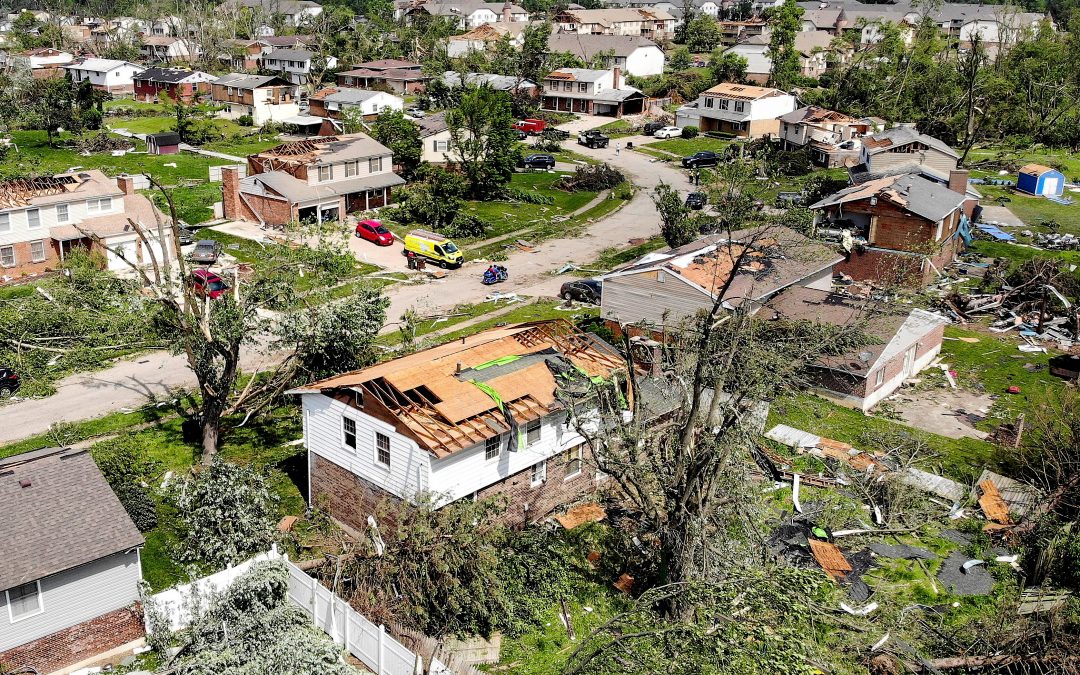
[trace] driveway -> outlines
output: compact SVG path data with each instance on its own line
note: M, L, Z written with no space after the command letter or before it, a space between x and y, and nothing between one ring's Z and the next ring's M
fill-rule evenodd
M608 247L627 246L630 239L651 237L659 232L659 218L649 193L661 180L678 187L684 194L691 188L684 172L640 153L623 151L616 155L614 147L598 150L587 149L570 140L564 144L578 152L620 167L640 189L631 201L616 212L590 226L581 236L543 242L531 253L513 252L505 263L511 275L508 281L497 286L497 290L533 296L555 296L565 278L552 273L569 261L586 266ZM86 420L125 408L142 406L150 396L161 396L171 389L195 387L196 381L184 358L159 351L137 359L122 362L96 373L75 375L58 382L56 394L45 399L14 402L0 408L5 423L0 426L0 445L47 432L53 422ZM410 306L427 315L459 304L482 302L494 289L479 282L486 263L474 261L440 279L425 284L393 285L386 290L391 302L384 331L394 331L401 316ZM379 247L350 236L350 248L360 259L396 270L405 269L399 246ZM226 227L236 235L262 238L257 225L245 224ZM249 352L242 361L248 371L258 366L263 357ZM637 142L648 137L621 139Z
M596 128L612 122L616 119L612 117L586 115L581 115L579 118L567 123L556 125L556 128L567 131L574 135L580 132Z

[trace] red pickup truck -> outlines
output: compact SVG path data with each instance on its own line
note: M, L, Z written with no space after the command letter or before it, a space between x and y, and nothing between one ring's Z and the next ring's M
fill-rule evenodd
M530 118L528 119L520 120L514 123L514 128L519 131L533 136L538 135L546 128L547 122L540 119Z

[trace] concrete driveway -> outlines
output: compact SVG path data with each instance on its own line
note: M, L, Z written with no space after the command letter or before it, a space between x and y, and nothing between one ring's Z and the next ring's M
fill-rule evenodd
M556 126L556 128L567 131L574 135L580 132L596 128L616 120L612 117L585 115L581 115L578 119L562 124Z

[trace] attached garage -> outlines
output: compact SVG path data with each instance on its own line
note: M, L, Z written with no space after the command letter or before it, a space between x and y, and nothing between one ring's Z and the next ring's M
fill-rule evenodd
M1034 195L1041 196L1057 197L1063 195L1065 178L1061 172L1046 166L1035 164L1030 164L1021 168L1018 175L1017 187L1019 191Z

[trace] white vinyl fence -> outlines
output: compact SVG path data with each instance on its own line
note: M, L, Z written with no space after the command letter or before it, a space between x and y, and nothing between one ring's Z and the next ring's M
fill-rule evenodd
M209 576L152 596L153 601L167 613L173 631L185 628L190 618L190 611L197 600L203 606L207 605L211 594L223 591L237 578L249 570L254 563L267 560L283 560L287 566L289 573L288 599L307 613L314 625L322 630L377 675L413 675L424 672L422 659L387 633L384 627L371 622L289 560L287 555L279 553L275 545L268 552Z
M209 167L209 182L221 182L222 179L221 174L223 168L236 168L238 171L238 178L245 178L247 174L247 164L238 164L234 165L221 165Z

